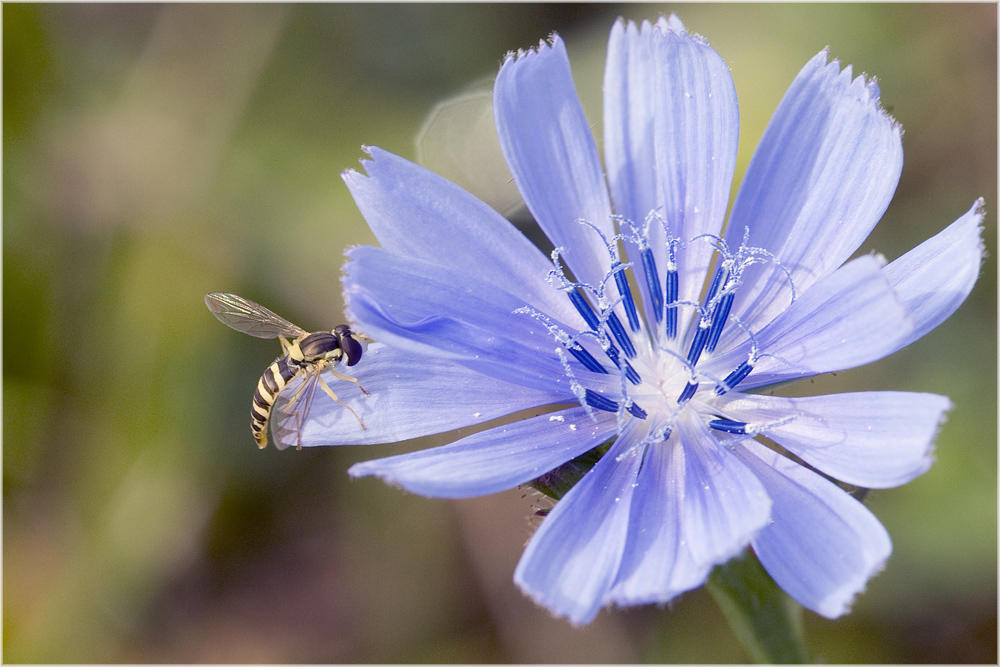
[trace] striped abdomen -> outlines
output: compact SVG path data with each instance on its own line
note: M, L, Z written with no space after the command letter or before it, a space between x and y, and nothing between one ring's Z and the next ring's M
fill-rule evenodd
M267 446L267 427L271 409L278 394L296 375L302 367L302 363L286 355L273 363L265 370L260 379L253 397L251 413L251 429L261 450Z

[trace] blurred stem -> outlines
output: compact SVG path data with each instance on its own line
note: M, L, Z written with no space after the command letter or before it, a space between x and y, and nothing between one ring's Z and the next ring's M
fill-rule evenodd
M810 662L802 630L802 608L785 593L765 571L753 553L746 552L715 568L709 577L707 587L723 611L741 642L757 663L790 664L804 664Z

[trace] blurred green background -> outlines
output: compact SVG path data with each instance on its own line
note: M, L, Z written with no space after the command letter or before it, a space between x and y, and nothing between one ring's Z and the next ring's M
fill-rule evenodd
M822 662L997 662L997 497L996 412L997 4L643 5L243 5L5 4L3 10L3 657L6 662L737 662L747 659L705 590L690 592L663 611L651 607L603 613L587 628L575 629L534 606L512 584L512 571L532 528L532 500L523 490L456 502L418 498L371 479L351 481L345 472L353 462L430 444L258 452L249 430L248 411L254 384L279 347L222 327L202 304L206 291L233 291L259 301L308 329L329 328L343 319L339 277L344 246L374 242L338 174L356 165L366 143L414 158L414 137L433 104L496 69L507 50L530 47L556 29L566 41L588 116L600 135L600 89L606 37L615 16L640 19L674 11L730 62L741 104L740 173L787 85L806 61L821 49L879 78L883 103L904 127L905 166L894 202L861 253L877 250L894 259L986 198L987 259L975 291L957 314L922 341L870 367L818 378L803 390L815 393L874 388L944 393L956 404L937 441L937 464L906 487L870 493L867 501L894 537L895 553L848 616L834 622L806 613L809 646Z

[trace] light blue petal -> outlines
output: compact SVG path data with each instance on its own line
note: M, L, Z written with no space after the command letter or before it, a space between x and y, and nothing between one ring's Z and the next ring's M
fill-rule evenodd
M609 182L616 213L642 227L653 210L668 224L673 237L689 240L701 234L719 234L726 211L736 159L739 119L737 100L729 70L722 58L700 38L671 30L667 19L661 17L655 27L646 21L639 27L632 23L617 22L611 32L604 82L605 152ZM679 258L679 271L693 279L681 281L680 300L697 301L713 250L707 242L693 243ZM667 264L666 233L658 220L649 227L649 243L660 271L665 272ZM636 245L628 243L629 257L638 259ZM648 292L644 281L639 280L640 290Z
M640 26L619 19L613 26L610 34L604 79L604 151L610 190L616 213L640 225L660 203L656 173L656 153L654 141L654 119L656 115L656 67L652 45L653 26L646 20ZM668 29L666 19L662 16L656 24L662 31ZM663 243L652 245L665 256Z
M627 451L636 442L635 429L627 427L608 453L556 505L532 537L515 571L514 579L524 592L539 604L577 624L590 622L606 602L607 595L615 580L625 546L635 479L641 464L641 451ZM619 462L618 456L624 453L625 457Z
M774 502L772 513L773 521L753 540L752 545L763 566L779 585L802 605L828 618L835 618L847 612L855 595L863 590L869 578L880 570L891 552L891 542L887 533L876 517L863 505L826 479L749 439L734 447L734 451L760 478Z
M901 485L924 473L931 466L933 441L944 414L952 406L946 397L930 394L903 392L862 392L800 398L794 398L749 394L724 395L714 405L729 418L750 423L762 433L821 471L845 482L869 488L885 488Z
M356 464L348 472L353 476L377 475L387 482L425 496L455 498L479 496L507 490L528 482L603 443L615 434L616 418L612 413L595 413L593 418L580 406L500 426L466 437L449 445Z
M982 240L983 199L979 199L968 212L938 234L884 267L883 272L916 322L913 331L898 344L903 348L928 333L950 316L967 297L978 277L984 250Z
M648 446L636 481L637 489L634 495L627 544L616 584L609 595L609 601L621 605L632 605L667 602L680 593L695 588L704 582L712 566L696 564L692 555L681 520L685 489L685 462L684 449L675 433L668 441Z
M604 150L608 181L615 212L642 230L648 215L659 206L662 200L656 173L656 153L654 139L656 68L652 45L653 25L644 20L639 28L634 22L619 20L611 27L604 78ZM666 235L660 223L648 227L648 246L661 273L666 271L667 251ZM636 283L645 304L645 313L654 313L647 280L638 279ZM626 240L625 247L629 259L635 262L633 270L639 275L639 246ZM667 21L662 15L656 25L661 30L669 29ZM627 225L618 223L622 232L631 233Z
M501 215L458 186L418 165L375 147L367 149L372 159L361 162L369 176L348 169L342 175L355 201L382 247L392 252L444 265L456 271L467 273L499 287L517 286L519 296L528 303L565 321L583 325L583 321L564 295L551 287L545 280L553 264L528 239Z
M673 235L688 244L686 250L678 254L678 270L681 277L679 297L680 301L697 302L704 286L704 279L714 255L712 243L694 240L701 234L720 234L727 209L736 160L739 126L739 115L735 88L727 65L720 55L699 37L668 31L653 30L652 45L656 69L654 141L656 150L656 172L662 200L660 211Z
M880 262L871 256L863 256L846 264L815 285L754 337L762 357L755 363L755 371L739 386L744 389L850 368L876 360L898 348L898 342L912 331L912 320L882 274ZM722 378L747 358L750 344L743 344L703 365L703 369Z
M687 32L686 28L681 20L675 13L671 13L667 20L669 28L679 33L685 33Z
M614 235L609 197L595 143L575 90L564 45L559 36L553 36L550 44L542 44L535 50L507 56L501 68L494 85L494 111L499 141L515 182L533 216L555 246L566 248L565 260L579 280L597 286L610 267L610 258L604 243L592 229L578 222L581 218L596 226L610 239Z
M375 343L370 345L359 363L350 369L340 365L337 370L355 377L370 395L366 396L353 384L334 377L328 372L323 377L341 401L352 408L364 423L364 430L352 414L321 391L317 391L302 432L301 446L380 444L448 431L483 422L521 410L552 403L555 399L550 393L504 382L476 373L452 362ZM290 384L285 390L294 392L295 386ZM296 446L291 440L285 445Z
M719 564L738 554L755 534L769 521L771 502L763 486L753 473L725 447L721 445L701 419L686 411L678 422L680 437L684 451L684 492L681 522L695 563L706 566Z
M395 255L379 248L360 246L349 251L344 282L349 314L361 330L378 340L420 354L450 360L496 379L562 395L568 402L577 400L556 351L557 344L544 326L528 315L515 313L526 303L499 287L422 260ZM574 359L570 365L588 376L588 386L603 392L612 387L617 391L618 377L589 373Z
M756 330L771 320L788 304L791 290L785 271L790 272L794 289L801 295L811 284L832 272L854 253L883 214L895 190L902 167L901 128L878 106L878 88L860 76L852 80L850 65L841 72L838 60L828 64L825 50L809 61L793 82L773 116L751 160L731 212L726 239L733 251L740 245L746 227L750 229L749 245L765 249L776 257L782 268L773 263L756 265L744 274L744 286L738 291L732 313Z

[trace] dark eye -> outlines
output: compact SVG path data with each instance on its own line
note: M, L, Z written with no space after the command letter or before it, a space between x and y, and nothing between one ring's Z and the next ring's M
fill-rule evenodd
M347 366L353 366L359 361L364 351L364 346L351 336L348 329L347 335L343 335L340 339L340 344L343 351L347 358Z

